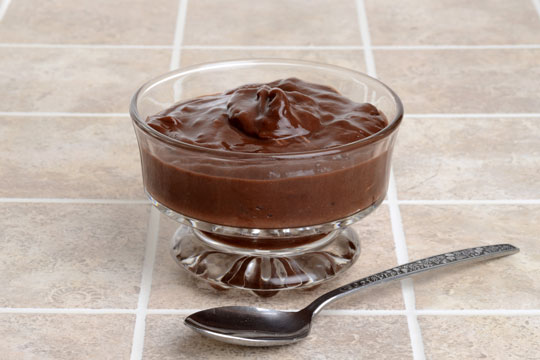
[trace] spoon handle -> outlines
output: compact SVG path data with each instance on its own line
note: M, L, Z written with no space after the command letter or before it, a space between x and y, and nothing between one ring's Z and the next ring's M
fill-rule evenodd
M358 280L345 285L321 296L314 301L303 310L311 312L315 315L325 306L334 301L342 297L353 293L364 288L382 283L407 277L418 273L445 266L450 265L467 262L475 262L510 255L519 252L519 248L509 244L499 244L465 249L437 255L422 259L395 267Z

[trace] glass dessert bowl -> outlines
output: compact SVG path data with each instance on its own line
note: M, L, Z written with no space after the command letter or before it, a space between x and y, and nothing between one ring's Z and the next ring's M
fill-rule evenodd
M349 226L366 216L379 206L385 197L389 179L391 155L398 127L404 114L401 102L395 93L379 81L364 74L336 66L302 61L274 59L253 59L204 64L173 71L148 82L135 93L131 103L130 111L139 145L145 190L155 207L181 224L172 239L171 253L178 264L192 274L221 289L236 288L250 290L261 296L272 296L281 290L311 287L333 278L349 268L358 258L360 251L359 237ZM283 144L295 140L294 145L277 152L269 145L266 152L239 151L233 148L211 148L163 134L178 121L163 111L191 99L202 99L209 94L219 94L246 84L259 84L272 81L285 89L304 84L330 89L359 104L369 103L375 106L361 111L380 111L387 122L380 130L354 141L317 148L311 144L303 150L297 136L258 140L263 144ZM295 92L289 92L280 103L274 87L263 87L271 91L265 109L275 104L280 117L291 112L284 109ZM193 121L193 126L202 126L198 138L220 137L220 131L209 123L211 115ZM161 113L161 126L153 125L151 119ZM197 112L190 105L181 107L185 113ZM246 129L241 127L233 129L232 135ZM251 132L253 123L242 124ZM227 102L227 112L235 106ZM287 123L290 129L296 129L296 125ZM310 139L301 137L308 144Z

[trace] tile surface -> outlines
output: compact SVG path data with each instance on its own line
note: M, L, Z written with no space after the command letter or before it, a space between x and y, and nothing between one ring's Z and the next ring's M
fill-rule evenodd
M410 345L407 330L407 322L405 316L380 316L374 317L364 316L356 317L328 316L322 315L316 318L310 336L306 339L294 345L279 347L253 347L249 348L220 343L203 337L184 326L179 327L184 317L170 315L149 315L147 322L147 328L144 359L191 359L195 358L216 359L233 359L246 358L269 359L360 359L381 358L381 353L384 353L384 359L412 359Z
M139 156L134 132L129 118L15 117L0 117L2 131L0 131L0 197L85 198L144 198Z
M131 347L132 334L135 317L134 315L82 315L60 314L0 314L0 351L3 359L46 360L69 359L125 359L129 358Z
M447 317L437 316L419 316L419 322L424 340L426 358L431 359L458 360L466 358L471 359L521 359L538 359L540 355L540 317L512 317L496 316L490 317L476 316L472 317L464 316Z
M393 164L397 185L399 198L404 200L417 199L535 199L540 193L540 182L538 182L538 170L540 166L540 118L526 119L513 118L509 119L500 118L480 119L476 118L422 119L406 117L402 123L398 137Z
M537 95L537 84L540 79L540 49L503 50L497 49L487 50L444 50L398 51L378 50L374 51L378 77L394 90L404 103L405 113L517 113L540 112L540 99Z
M170 239L177 226L171 221L162 216L160 238L158 246L149 308L174 309L182 308L197 309L223 305L249 305L281 309L300 309L320 295L347 283L397 265L387 209L382 205L377 211L354 226L361 239L361 254L357 262L346 272L340 277L312 290L298 290L287 291L270 298L259 298L248 292L236 290L219 291L212 288L188 273L174 262L169 252ZM345 298L327 307L330 309L403 309L400 283L395 283L364 290L360 294Z
M336 65L360 71L365 71L364 55L358 50L291 50L275 49L271 50L258 48L254 49L196 49L188 48L181 51L181 67L203 63L219 61L260 58L269 59L291 59L311 61ZM223 92L248 83L259 82L268 82L283 78L294 76L310 82L321 83L327 81L322 74L309 70L300 70L287 67L258 73L255 79L249 71L243 76L239 72L232 76L226 74L222 76L213 76L209 85L189 82L187 88L182 90L182 95L187 98L199 96L205 94Z
M2 48L3 55L0 59L2 74L0 78L0 88L7 89L0 100L0 111L87 112L93 113L106 112L128 112L130 99L134 93L144 82L167 71L169 66L170 58L170 50L101 49L82 49Z
M540 268L540 245L538 241L538 216L540 209L539 205L521 206L500 205L436 206L401 206L401 210L410 259L416 259L457 249L501 243L509 243L520 248L520 252L511 256L471 265L464 265L449 271L443 270L422 275L414 280L417 309L540 309L540 284L537 279Z
M15 359L179 359L410 359L414 357L430 359L540 359L540 281L540 247L537 239L540 190L540 118L527 113L540 114L540 2L536 0L434 0L335 0L237 0L233 2L222 0L52 0L48 1L14 0L3 2L5 11L0 27L0 153L0 358ZM354 227L361 239L361 258L342 276L313 290L284 292L266 299L238 290L218 291L187 273L169 256L169 243L177 224L161 215L158 240L153 238L155 217L149 222L149 204L118 205L144 199L137 146L127 111L132 95L144 82L169 70L171 59L179 55L178 66L238 58L294 58L330 63L365 72L370 55L361 48L367 36L373 46L375 72L403 99L406 114L443 114L431 118L405 117L393 163L398 200L511 200L517 205L403 205L391 217L386 204ZM413 279L416 309L445 316L418 315L421 334L415 333L414 317L403 316L409 294L398 281L365 290L329 305L330 310L317 317L310 338L293 346L274 348L245 348L214 342L198 335L181 325L186 313L205 307L240 304L279 309L299 309L326 291L398 264L392 230L399 245L405 245L410 260L461 248L505 242L517 245L522 251L510 257L421 275ZM219 92L247 82L243 75L211 76L211 86ZM191 81L194 97L208 92L209 85ZM312 71L296 75L309 81L325 83L325 79ZM150 269L154 247L144 245L157 241L154 268ZM275 73L268 71L259 80L276 80ZM364 6L368 24L358 22ZM110 205L90 204L84 199L97 199ZM407 244L399 243L402 225ZM146 327L134 327L139 305L139 323ZM179 54L172 50L173 43L182 46ZM146 318L142 317L147 299L149 311ZM184 97L193 95L178 86Z
M238 0L233 3L223 0L198 0L189 2L185 28L184 44L191 45L361 45L361 37L357 20L355 2L351 0L340 0L329 2L321 0L310 1L306 0L289 1L283 0L263 0L254 2L247 0Z
M306 60L331 64L349 68L358 71L365 72L365 64L362 50L264 50L258 49L226 50L204 49L184 49L181 54L181 66L188 66L200 63L238 59L261 58L282 58Z
M476 0L472 2L465 0L408 0L395 2L391 0L366 0L365 3L373 45L466 45L517 44L540 43L540 22L531 0L517 0L509 2L502 0Z
M145 245L148 205L136 205L13 204L0 204L0 280L3 290L0 294L0 307L106 308L136 308L138 299Z
M97 0L50 0L38 7L33 0L18 0L11 3L5 16L0 25L0 42L14 43L81 44L114 44L171 45L173 40L178 2L177 0L162 0L150 2L142 0L121 0L117 1Z

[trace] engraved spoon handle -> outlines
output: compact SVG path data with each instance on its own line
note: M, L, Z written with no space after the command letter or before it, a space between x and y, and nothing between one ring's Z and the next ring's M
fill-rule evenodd
M455 264L466 262L475 262L510 255L519 252L518 248L509 244L494 245L471 248L451 252L433 256L398 266L352 282L323 295L318 298L301 311L309 311L316 315L323 307L336 300L364 288L382 283L407 277L418 273L445 266Z

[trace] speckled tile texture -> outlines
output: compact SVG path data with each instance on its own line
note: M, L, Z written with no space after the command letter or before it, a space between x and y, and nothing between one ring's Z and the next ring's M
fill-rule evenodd
M385 359L411 359L410 345L407 336L407 323L405 317L387 316L370 317L366 316L357 317L351 316L322 316L317 319L314 325L309 339L294 345L282 347L245 348L236 345L224 344L205 338L185 328L178 328L183 318L173 315L151 315L148 319L144 358L151 359L191 359L195 358L216 359L241 359L246 358L269 359L342 359L377 358L382 352ZM344 327L350 331L343 332Z
M409 0L396 2L391 0L365 0L366 9L370 25L370 33L374 45L450 45L538 44L540 40L540 23L532 1L524 0L507 1L503 0L476 0L472 2L465 0Z
M140 172L140 164L137 145L133 133L131 122L127 117L115 118L67 117L4 117L0 119L5 131L0 131L0 141L5 150L0 153L0 173L2 177L0 184L0 197L33 197L37 195L46 198L99 198L122 199L145 199Z
M2 49L3 55L0 60L3 75L0 79L0 87L9 90L4 92L0 100L1 111L27 112L71 112L94 113L127 113L129 106L129 101L135 89L151 78L167 71L170 59L170 51L150 49L96 48L23 48Z
M396 147L394 167L400 199L462 199L535 199L540 193L540 184L538 177L540 166L540 116L533 118L422 118L406 117L401 128Z
M540 244L538 240L538 225L537 220L540 213L540 205L504 205L432 206L410 205L401 207L410 258L420 258L431 255L435 249L441 252L450 251L459 247L471 247L499 243L510 243L520 248L520 253L506 258L494 260L475 266L463 266L451 271L443 271L427 274L415 280L417 309L540 309L540 284L536 276L540 271Z
M191 0L187 9L186 31L183 42L187 45L362 45L356 14L356 8L354 0L339 0L330 2L322 0L299 0L295 1L279 0L263 0L254 2L249 0L237 0L233 3L225 0Z
M144 0L122 0L118 1L98 0L48 0L46 6L37 6L32 0L16 0L10 5L8 14L0 24L0 42L13 43L80 44L99 44L170 45L173 41L178 1L174 0L162 0L150 3Z
M540 99L537 95L536 83L533 79L540 79L540 49L466 49L426 49L421 51L415 50L375 50L374 54L378 76L396 91L402 97L406 113L451 113L534 113L540 110Z
M127 359L381 359L385 360L540 359L540 247L538 237L540 230L540 0L461 0L259 0L117 0L54 0L43 2L27 0L0 0L0 288L0 359L16 360ZM129 113L130 98L143 83L170 70L206 62L245 58L290 58L328 63L374 75L391 87L403 101L405 114L394 151L393 177L386 201L372 214L352 227L362 241L359 260L342 276L311 290L292 290L265 299L240 290L218 291L180 268L169 255L172 236L179 224L161 214L145 199L139 153ZM298 310L321 294L343 284L408 261L448 251L497 243L512 243L522 250L511 257L420 275L410 281L391 283L365 290L332 304L316 318L310 337L294 345L276 348L247 348L219 343L200 336L181 324L190 311L221 305L251 305L275 309ZM214 87L224 90L230 87L216 77Z
M130 353L131 333L133 329L135 317L131 315L120 315L116 314L106 315L25 314L0 314L0 355L3 359L46 360L69 359L79 359L84 360L97 359L112 360L129 358Z
M0 279L3 290L0 295L0 306L6 307L41 308L133 308L137 305L144 252L148 206L144 205L58 204L0 204L0 224L2 240L0 247Z
M200 63L215 61L252 58L283 58L298 59L326 63L345 67L359 71L365 72L365 61L361 50L308 50L272 49L274 50L261 49L250 49L246 48L244 49L187 49L182 51L181 66L188 66Z
M425 341L426 359L442 359L455 360L467 358L472 359L506 359L519 360L524 359L531 360L540 358L540 317L521 316L517 317L493 316L489 317L483 316L456 316L452 317L442 316L419 316L419 322L422 328Z

